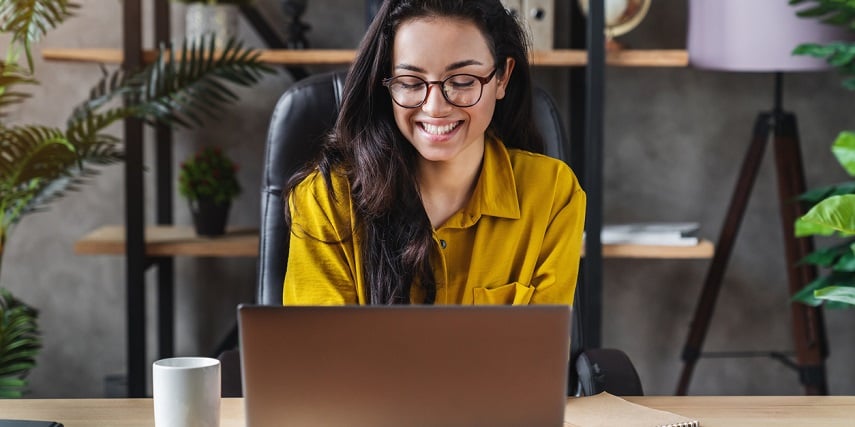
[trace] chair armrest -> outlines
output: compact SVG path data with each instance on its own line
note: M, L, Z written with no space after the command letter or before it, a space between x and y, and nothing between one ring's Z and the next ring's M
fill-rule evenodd
M630 359L624 352L614 349L591 349L583 352L577 357L575 365L578 381L576 395L585 396L594 395L604 391L617 396L637 396L644 395L639 377Z
M218 357L221 364L221 397L242 397L242 389L241 366L240 353L238 349L233 349L222 352Z

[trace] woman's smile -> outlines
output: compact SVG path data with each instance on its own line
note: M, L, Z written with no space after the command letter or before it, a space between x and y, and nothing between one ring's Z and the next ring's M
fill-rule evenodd
M421 122L417 122L417 126L421 131L421 135L430 143L446 143L454 138L464 121L460 120L460 121L437 123Z
M444 135L449 133L453 131L462 121L450 123L449 124L441 125L432 124L424 122L420 123L421 126L424 131L432 135Z

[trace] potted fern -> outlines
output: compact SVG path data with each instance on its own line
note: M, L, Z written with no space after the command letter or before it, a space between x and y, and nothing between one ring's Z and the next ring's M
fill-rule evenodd
M802 261L820 267L826 272L795 295L792 299L812 305L824 304L829 307L855 306L855 180L811 190L800 197L801 201L813 207L795 223L795 234L799 237L815 235L836 236L842 240L834 245L816 250ZM850 90L855 90L855 42L840 41L824 45L816 44L803 44L794 49L794 54L807 55L824 59L839 70L844 77L843 86ZM852 31L855 27L855 2L836 0L790 0L790 4L813 3L810 7L798 13L802 17L820 19L827 23L844 26ZM832 145L832 151L841 165L851 177L855 177L855 131L842 131Z
M11 36L6 57L0 64L0 265L14 227L26 215L46 208L53 200L91 180L100 167L122 160L121 141L104 130L112 124L129 117L141 118L150 123L159 122L178 127L190 127L201 124L203 119L239 99L228 86L252 86L273 70L261 63L256 52L231 39L219 50L210 36L185 43L178 49L162 50L153 64L135 72L118 70L104 74L94 85L88 98L72 109L64 128L33 123L10 125L3 120L11 108L26 101L30 95L20 88L36 84L31 48L42 36L68 19L79 6L68 0L0 0L0 32ZM26 375L33 366L39 346L36 311L14 297L7 291L0 289L0 396L18 396L26 387ZM23 65L18 62L21 51L27 56Z

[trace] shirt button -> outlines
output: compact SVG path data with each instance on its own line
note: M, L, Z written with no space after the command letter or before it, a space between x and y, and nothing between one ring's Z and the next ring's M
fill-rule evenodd
M440 245L442 249L446 249L447 245L447 242L444 240L440 240Z

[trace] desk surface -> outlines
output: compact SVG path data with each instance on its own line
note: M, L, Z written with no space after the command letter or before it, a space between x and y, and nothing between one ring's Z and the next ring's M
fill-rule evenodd
M843 426L852 427L855 423L855 396L738 396L706 397L696 396L682 397L662 396L628 397L632 402L698 419L702 427L736 426L749 427L772 426ZM0 400L0 417L12 419L37 419L60 421L67 427L153 427L153 408L151 399L47 399L17 400ZM222 405L222 418L221 427L244 427L244 413L243 400L239 398L224 398Z

